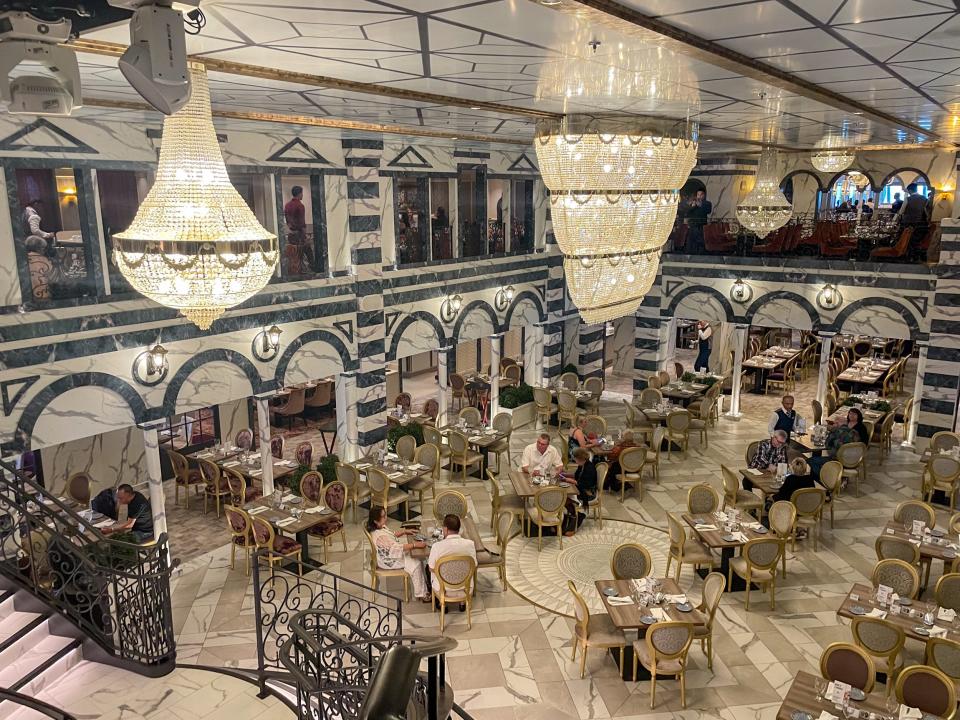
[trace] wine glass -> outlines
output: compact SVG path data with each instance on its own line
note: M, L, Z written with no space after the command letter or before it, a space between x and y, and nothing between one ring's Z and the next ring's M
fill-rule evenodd
M815 687L816 699L818 703L822 703L824 698L824 694L828 685L827 681L822 678L816 678L814 683Z

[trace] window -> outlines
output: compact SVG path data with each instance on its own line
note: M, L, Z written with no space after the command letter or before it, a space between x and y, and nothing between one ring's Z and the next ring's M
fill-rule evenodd
M106 170L98 170L96 176L109 278L110 292L115 294L119 293L132 292L132 288L117 268L113 258L112 236L127 229L134 218L141 203L148 193L153 181L153 174L145 172Z
M216 407L208 407L168 418L165 425L159 429L160 446L180 452L187 452L216 443L219 437L219 417Z
M276 233L277 229L277 219L273 212L273 203L271 198L273 191L271 176L230 172L228 167L229 179L237 191L253 212L260 224L269 231Z
M452 235L449 216L450 200L450 179L430 179L431 234L432 259L449 259L453 257Z
M327 268L325 192L322 172L306 175L280 175L280 187L284 227L281 231L283 251L281 274L285 277L324 274ZM294 196L294 189L299 189L299 195Z
M530 179L512 180L512 194L510 206L510 241L509 250L527 252L534 250L534 220L533 191L534 181Z
M92 263L89 244L85 241L83 229L88 220L86 210L80 202L85 197L83 173L72 168L41 169L16 169L15 174L17 193L14 223L16 227L17 252L26 273L22 278L22 291L24 300L45 301L94 295L96 290L91 270Z
M486 203L487 199L486 184L486 166L460 166L458 171L459 240L461 257L475 257L487 254Z
M429 180L425 177L403 176L399 175L394 178L394 199L396 242L396 260L399 265L424 262L430 259L427 238L428 227L427 222L427 207L429 207Z

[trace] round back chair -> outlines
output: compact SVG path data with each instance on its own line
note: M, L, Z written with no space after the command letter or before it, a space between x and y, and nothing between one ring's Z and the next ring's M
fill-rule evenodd
M282 459L283 457L285 445L285 438L281 435L276 435L270 438L270 451L273 458Z
M662 388L668 385L671 381L669 373L665 370L661 370L657 372L657 376L660 382L660 387Z
M578 374L571 372L564 372L559 379L560 385L567 390L574 391L578 389L580 385L580 380Z
M927 643L925 659L925 664L939 670L951 678L955 684L960 680L960 643L944 638L931 638Z
M885 663L884 670L887 674L888 678L892 678L895 673L898 658L904 647L906 640L906 636L903 629L883 619L875 618L855 618L852 627L852 632L855 644L873 657L883 659Z
M412 405L412 398L410 394L406 392L401 392L396 396L393 407L400 406L405 413L409 413Z
M385 473L379 469L373 468L368 468L366 472L366 481L371 490L372 500L373 504L378 504L384 507L387 507L386 501L390 483Z
M595 377L589 377L583 381L583 389L592 393L593 400L598 400L602 394L604 387L604 383L602 378L593 376Z
M592 434L599 438L607 434L607 423L604 418L596 415L590 415L585 417L585 423L583 429L584 433L588 435Z
M440 452L438 447L431 443L426 443L416 448L414 459L415 462L425 467L430 471L431 477L435 480L439 478L440 460Z
M238 447L244 450L251 450L253 446L254 436L253 431L249 428L243 428L235 434L234 444Z
M818 400L814 399L811 403L813 419L814 424L819 424L822 422L823 414L823 406Z
M431 419L436 420L439 412L439 402L434 398L430 398L423 404L423 413Z
M426 425L422 427L423 432L424 442L435 445L439 448L443 445L442 438L442 434L434 427Z
M314 452L312 443L305 441L298 444L295 450L295 459L298 464L302 466L311 466Z
M694 486L689 489L687 499L687 504L688 512L692 514L707 514L715 512L719 508L720 502L720 498L718 493L710 484L705 482Z
M829 645L824 651L821 657L820 668L822 676L827 680L844 682L869 694L872 690L875 683L876 670L872 658L866 651L854 644L843 642L837 642Z
M470 426L479 426L482 422L482 416L479 409L475 407L463 407L458 414L458 419L463 420Z
M327 484L323 491L323 504L335 513L342 513L347 505L348 497L348 489L342 482L335 480Z
M919 590L920 582L919 572L914 566L902 560L896 559L887 559L877 562L872 575L872 582L875 587L882 585L891 587L899 596L908 598L915 599Z
M745 460L748 466L752 463L758 452L762 441L756 440L749 443L745 451Z
M914 665L903 670L898 676L895 687L896 698L902 705L918 708L922 713L926 713L949 720L955 715L957 701L955 684L946 674L936 668L923 665Z
M937 582L935 589L935 596L936 602L939 607L948 608L960 613L960 574L951 572L941 576Z
M637 403L638 406L643 409L647 409L654 408L663 401L663 396L659 389L648 387L640 391Z
M930 444L931 453L936 454L945 451L950 451L955 447L960 446L960 434L948 431L941 431L936 433L931 437Z
M78 472L71 475L66 482L65 493L68 497L80 505L88 507L91 500L91 490L92 480L89 474L85 472Z
M456 490L444 490L437 494L433 506L433 514L435 519L441 523L446 515L451 514L462 518L466 517L468 510L468 505L466 497L461 493Z
M317 471L313 470L305 473L300 480L300 494L308 500L314 503L319 503L323 484L323 476Z
M659 389L661 386L661 382L660 378L658 374L651 374L646 380L648 388L653 389Z
M920 561L920 552L919 547L913 544L908 540L894 536L888 535L880 535L875 542L875 549L878 561L888 559L897 559L902 560L912 565L918 565Z
M340 462L335 465L335 473L336 479L344 483L347 488L352 490L356 486L360 479L359 471L352 465Z
M407 462L413 462L417 446L417 441L414 435L410 434L401 436L396 440L395 447L395 451L399 458Z
M501 382L508 386L519 386L522 381L522 370L516 363L509 365L502 370L502 378Z
M508 438L512 433L513 428L512 423L512 416L510 413L500 412L492 420L491 426L499 432L505 434Z
M640 544L626 543L618 546L614 551L611 558L611 570L615 579L636 579L643 578L651 574L653 567L652 559L648 550Z

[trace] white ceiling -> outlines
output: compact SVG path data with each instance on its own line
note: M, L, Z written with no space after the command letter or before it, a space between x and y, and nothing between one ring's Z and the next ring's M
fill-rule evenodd
M711 62L709 54L691 51L685 61L700 100L702 131L728 148L736 141L760 141L772 125L781 144L807 148L825 134L844 132L876 144L908 143L937 136L948 141L960 140L960 124L953 119L960 110L960 14L955 3L938 0L623 0L623 6L757 61L741 73ZM209 0L200 4L208 22L201 35L188 37L188 52L200 57L376 85L391 92L404 90L555 113L565 112L563 97L538 98L538 81L550 64L578 57L583 63L619 64L618 50L629 60L649 47L650 31L618 32L572 0L563 0L565 7L547 7L530 0L285 0L283 6L261 0ZM211 85L215 109L317 116L519 140L532 138L534 118L510 111L495 111L283 81L213 71ZM82 53L84 97L132 101L138 100L117 70L115 58ZM764 81L763 64L843 96L831 105L805 96L802 89ZM83 37L126 44L129 30L124 26L98 30ZM894 117L904 125L870 116L870 108ZM867 106L864 115L844 106L844 99ZM587 39L602 40L595 54L587 46ZM636 104L625 98L621 108L636 111Z

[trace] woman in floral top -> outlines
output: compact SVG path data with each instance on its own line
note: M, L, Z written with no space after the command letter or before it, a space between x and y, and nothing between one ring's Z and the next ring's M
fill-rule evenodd
M423 602L429 602L428 590L422 562L413 558L409 554L410 550L426 548L426 543L417 541L402 543L399 538L416 535L415 530L402 530L396 533L386 527L386 512L384 508L372 505L366 527L372 538L377 554L377 566L382 569L394 570L403 569L410 575L415 597Z
M835 425L829 430L826 440L824 454L820 457L814 457L810 459L810 466L813 476L818 479L820 470L825 463L834 458L840 446L849 443L861 442L869 446L869 439L867 429L863 422L862 412L856 408L852 408L848 411L846 424Z

